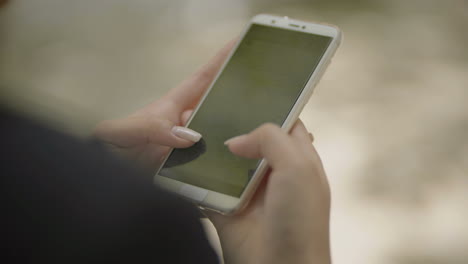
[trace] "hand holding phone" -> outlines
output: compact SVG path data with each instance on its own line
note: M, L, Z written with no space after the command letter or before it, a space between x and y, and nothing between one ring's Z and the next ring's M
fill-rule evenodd
M270 124L264 125L248 134L237 137L228 142L228 147L234 154L247 158L259 159L264 158L271 167L271 171L267 174L254 197L246 209L237 215L231 216L225 216L207 211L218 232L223 250L223 254L226 263L331 263L329 239L330 192L327 180L320 159L313 146L309 134L300 120L297 121L289 134L275 125Z
M192 146L194 142L178 136L173 133L174 126L185 126L196 105L199 101L214 78L235 44L235 39L220 50L211 60L178 86L172 89L164 96L132 114L122 118L110 120L104 120L97 125L94 131L94 136L107 144L111 150L138 163L145 169L154 173L160 166L164 158L172 148L182 148Z

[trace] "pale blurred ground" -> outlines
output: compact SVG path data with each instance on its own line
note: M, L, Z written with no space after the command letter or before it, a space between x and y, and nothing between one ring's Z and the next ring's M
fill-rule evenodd
M256 13L273 13L303 19L329 22L342 28L346 39L301 117L316 137L316 144L329 175L333 193L332 242L334 263L384 264L391 263L411 264L468 263L468 106L465 102L468 98L468 2L464 0L323 1L213 0L158 1L154 0L14 0L8 8L0 11L0 84L8 87L1 90L2 99L71 133L86 136L98 120L123 115L157 98L192 72L225 43L239 33L249 18Z

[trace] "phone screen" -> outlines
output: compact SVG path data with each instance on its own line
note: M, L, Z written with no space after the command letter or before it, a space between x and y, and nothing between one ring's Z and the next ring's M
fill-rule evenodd
M239 198L259 164L259 160L254 160L238 157L231 153L223 143L229 138L250 132L262 124L268 122L282 125L331 42L331 37L267 26L263 25L253 24L248 31L193 118L188 127L201 133L203 137L198 143L186 149L174 149L170 155L159 173L162 176L213 191Z

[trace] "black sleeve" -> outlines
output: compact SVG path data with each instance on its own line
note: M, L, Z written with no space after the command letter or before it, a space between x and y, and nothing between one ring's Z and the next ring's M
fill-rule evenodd
M208 242L198 217L197 209L185 201L154 187L151 175L145 175L111 156L104 150L94 145L85 143L10 114L1 113L0 163L1 178L1 235L3 260L10 259L12 263L160 263L218 263L218 258Z

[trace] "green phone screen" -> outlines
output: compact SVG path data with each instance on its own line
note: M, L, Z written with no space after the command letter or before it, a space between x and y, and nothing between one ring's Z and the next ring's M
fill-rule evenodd
M174 149L159 174L172 179L213 191L236 197L240 196L255 171L259 161L242 158L233 155L223 143L229 138L250 132L262 124L268 122L282 125L331 42L331 37L290 30L262 25L253 24L250 28L190 123L188 127L201 133L203 137L198 143L186 149Z

